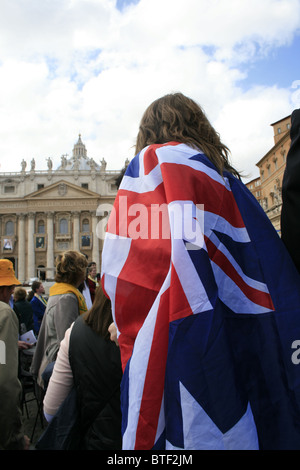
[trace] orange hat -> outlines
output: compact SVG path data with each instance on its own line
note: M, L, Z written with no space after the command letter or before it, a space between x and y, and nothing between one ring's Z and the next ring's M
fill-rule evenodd
M15 276L15 271L14 273L13 265L11 261L7 259L0 259L0 286L7 286L18 285L22 284L19 282Z

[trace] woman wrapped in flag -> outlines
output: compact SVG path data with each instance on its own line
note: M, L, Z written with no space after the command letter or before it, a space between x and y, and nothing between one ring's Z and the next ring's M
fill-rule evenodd
M123 449L135 450L266 449L300 449L300 365L295 358L295 345L300 344L300 277L282 242L261 207L242 182L237 171L229 164L229 152L197 103L180 93L163 96L151 104L142 117L136 144L136 155L130 163L122 180L108 224L102 256L102 286L111 300L114 319L117 329L124 373L122 383Z

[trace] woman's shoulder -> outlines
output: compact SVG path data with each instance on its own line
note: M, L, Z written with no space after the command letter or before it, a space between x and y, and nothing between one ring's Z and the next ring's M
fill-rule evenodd
M49 296L47 305L51 304L49 305L55 304L59 302L68 302L77 301L77 297L76 297L75 293L69 292L67 293L66 293L54 295Z

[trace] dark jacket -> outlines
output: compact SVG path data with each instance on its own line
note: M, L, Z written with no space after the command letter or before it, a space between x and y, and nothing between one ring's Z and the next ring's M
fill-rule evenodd
M283 202L281 216L281 237L289 252L299 272L300 272L300 193L300 109L296 109L292 114L291 119L291 132L290 130L291 144L290 149L287 156L286 165L282 186L282 200Z
M83 441L83 448L89 450L102 450L121 449L121 419L120 396L120 384L122 376L122 372L119 348L113 342L97 335L84 321L80 316L75 322L71 331L69 349L69 357L79 404L81 424L82 429L86 429Z
M14 302L14 310L19 320L20 325L20 332L21 334L31 330L33 330L33 310L31 304L26 300L21 300ZM21 327L22 324L26 330L27 331L23 331L23 327Z
M33 310L34 330L35 333L38 334L40 329L41 323L46 309L46 305L42 302L35 296L34 296L30 302L31 305Z
M46 305L42 302L35 296L31 299L30 303L32 307L33 313L34 330L35 334L39 333L44 314L46 309Z

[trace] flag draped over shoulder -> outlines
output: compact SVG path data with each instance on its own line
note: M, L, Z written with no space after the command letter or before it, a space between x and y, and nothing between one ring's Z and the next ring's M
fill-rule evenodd
M297 359L297 339L300 345L300 278L280 238L254 197L238 179L226 172L222 178L204 154L183 144L173 142L163 145L151 145L140 152L131 162L122 181L109 221L102 256L102 284L112 303L113 315L118 331L124 374L122 384L123 449L300 449L300 366Z

